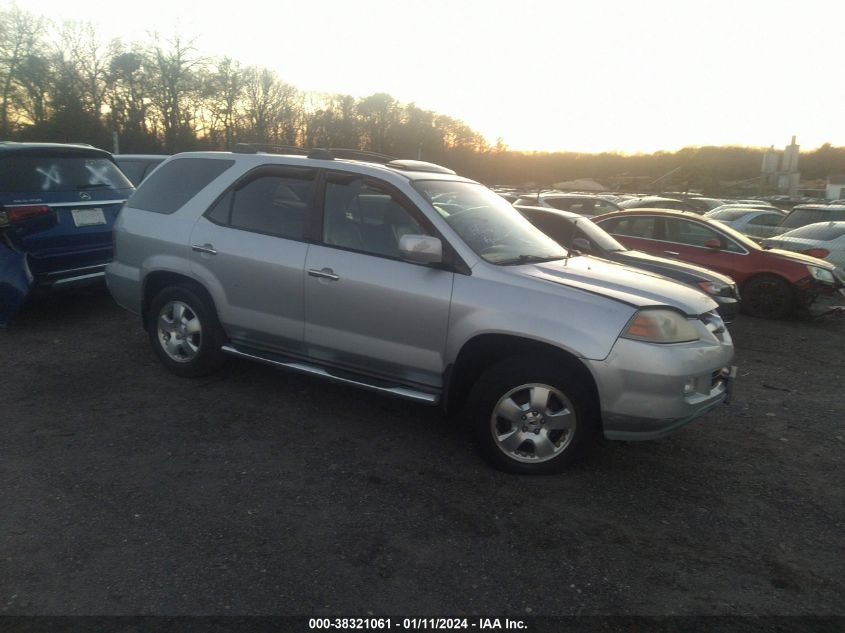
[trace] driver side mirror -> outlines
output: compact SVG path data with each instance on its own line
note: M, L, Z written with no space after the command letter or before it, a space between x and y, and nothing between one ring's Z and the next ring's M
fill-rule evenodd
M722 245L719 239L715 238L711 238L706 241L704 245L706 248L715 249L717 250L722 248Z
M436 237L421 235L404 235L400 238L398 247L400 256L405 260L416 263L429 264L437 264L443 262L443 252L441 240Z
M577 237L572 240L572 247L584 253L588 253L592 250L590 241L588 239L581 237Z

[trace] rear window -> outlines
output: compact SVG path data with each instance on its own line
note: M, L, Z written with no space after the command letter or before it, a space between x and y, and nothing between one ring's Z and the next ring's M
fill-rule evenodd
M87 156L61 156L18 154L0 157L0 191L10 193L72 192L101 189L130 189L132 185L112 161L107 158Z
M175 212L221 174L234 164L235 160L229 160L202 158L177 158L163 165L144 180L139 188L128 201L129 207L165 214L171 214Z
M830 223L819 223L805 226L789 232L787 236L812 240L827 241L831 241L845 235L845 222L832 222Z
M785 228L795 228L814 223L832 221L845 221L845 210L839 209L808 208L802 209L795 209L786 217L781 226Z
M724 221L728 221L728 222L736 220L746 215L751 211L744 209L742 210L726 210L716 211L707 215L708 218Z

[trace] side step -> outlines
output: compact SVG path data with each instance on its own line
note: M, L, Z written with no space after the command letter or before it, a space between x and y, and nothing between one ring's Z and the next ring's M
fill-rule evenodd
M257 352L245 352L225 344L221 349L224 353L278 367L289 369L304 374L322 377L337 382L377 392L384 393L419 402L434 405L439 404L440 398L439 394L428 393L403 386L384 384L365 376L346 374L342 376L340 371L335 371L318 366L282 357L274 358L270 356L261 355Z

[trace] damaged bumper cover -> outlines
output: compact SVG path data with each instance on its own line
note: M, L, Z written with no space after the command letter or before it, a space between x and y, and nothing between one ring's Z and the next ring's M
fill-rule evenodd
M12 249L0 242L0 328L6 328L16 314L27 297L34 283L34 277L28 266L26 254Z

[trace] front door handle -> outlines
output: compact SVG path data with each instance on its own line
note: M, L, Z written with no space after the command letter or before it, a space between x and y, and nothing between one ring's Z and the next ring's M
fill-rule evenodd
M662 251L666 254L677 256L678 256L681 254L678 252L666 250L664 251Z
M333 273L332 269L328 268L324 268L320 270L314 269L308 269L308 275L314 277L327 279L333 281L339 281L339 276Z
M207 244L199 245L195 244L191 247L193 251L204 253L212 255L216 255L217 251L215 250L211 244L205 243Z

